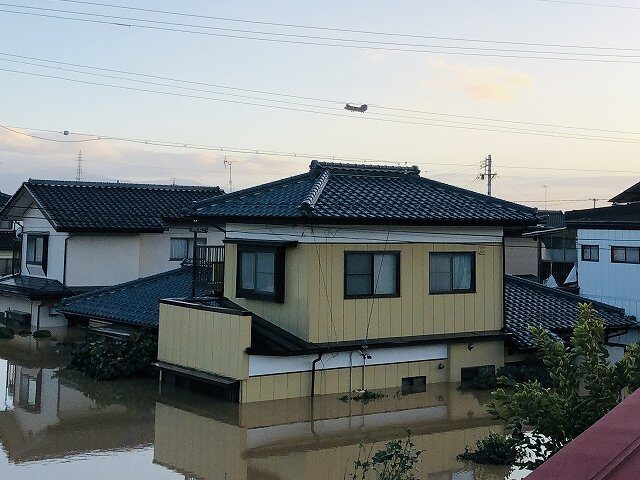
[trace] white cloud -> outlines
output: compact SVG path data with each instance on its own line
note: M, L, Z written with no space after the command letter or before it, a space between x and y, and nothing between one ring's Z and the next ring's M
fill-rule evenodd
M445 60L430 60L429 65L437 72L436 79L427 82L428 84L455 90L463 93L467 96L476 99L495 101L511 101L534 85L533 78L525 73L501 67L456 64L450 63Z

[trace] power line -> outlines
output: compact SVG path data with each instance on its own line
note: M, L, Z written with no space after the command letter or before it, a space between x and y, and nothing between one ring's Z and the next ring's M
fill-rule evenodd
M480 56L485 57L569 61L607 63L636 64L640 62L626 59L639 57L634 55L604 54L586 54L575 52L541 52L517 50L522 53L532 53L532 55L524 55L501 53L495 53L448 51L431 50L430 48L462 48L446 46L426 46L422 48L414 48L394 47L392 42L387 43L352 39L332 39L328 37L317 37L319 41L301 40L248 36L244 34L218 33L208 31L190 30L172 27L131 23L133 21L170 25L173 22L165 22L78 12L71 12L72 14L88 16L108 17L128 22L124 23L116 21L100 20L39 13L0 9L0 12L28 16L116 26L120 27L137 28L226 38L252 40L265 42L344 48L378 50L415 53L428 53L442 55ZM260 35L276 35L300 38L312 38L314 36L285 34L269 32L256 33ZM195 25L195 28L226 30L222 28ZM44 10L54 10L36 7L22 6L17 7ZM489 50L475 47L466 47L467 50ZM584 55L598 58L574 57L577 55ZM327 43L331 41L344 43ZM0 5L14 5L0 3Z
M228 99L191 94L158 90L85 80L33 72L4 68L0 68L0 71L36 77L61 80L76 83L125 90L186 98L212 101L282 110L320 115L388 123L449 128L477 131L483 131L499 133L510 133L522 135L537 136L565 139L634 144L640 143L640 139L601 136L597 135L581 134L521 129L513 127L506 127L472 124L468 122L461 122L435 123L439 120L422 121L403 120L389 118L355 117L351 115L332 112L311 110L307 108L298 108Z
M233 18L154 9L79 0L56 0L61 2L95 6L143 12L220 21L292 28L362 34L367 35L386 36L406 38L416 38L451 41L530 46L573 48L631 51L640 51L640 49L632 48L625 48L563 44L538 43L480 39L461 37L439 36L368 30L364 30L303 24L282 23L258 20Z
M157 140L89 133L67 131L67 134L88 137L92 140L107 140L154 146L222 152L254 155L288 157L306 159L313 159L331 161L341 161L365 163L407 163L367 157L358 157L321 153L314 153L279 151L244 147L231 147L162 140ZM533 170L560 171L567 171L593 173L611 173L640 174L640 171L624 170L599 169L570 168L515 165L506 165L500 165L500 168L507 168ZM42 133L58 134L63 135L64 131L20 126L9 126L0 124L1 129L25 130ZM424 165L477 167L477 164L468 163L411 161L410 164ZM55 141L59 140L48 139L23 132L17 132L23 135L30 136L34 138Z
M58 65L70 66L104 72L108 72L169 81L179 83L202 86L281 97L308 100L328 103L334 105L343 105L349 102L344 100L331 99L251 89L176 78L93 66L14 54L0 51L0 56L31 60ZM375 107L379 109L435 116L476 120L512 124L589 131L630 135L640 135L640 132L625 131L555 124L528 122L493 118L451 114L446 113L385 106L369 102L369 107ZM208 90L193 89L193 90L213 93L220 95L254 99L272 102L281 102L275 99L247 96L223 92L212 92ZM47 68L54 68L50 66L35 63L6 59L0 60ZM56 68L59 70L91 75L98 75L94 73L71 69ZM101 75L107 78L125 79L129 81L140 82L139 80L107 75ZM174 85L148 83L152 84L184 89L185 87ZM305 106L309 105L283 101L281 103ZM397 116L401 118L408 118L419 119L419 117L403 116ZM319 105L310 105L316 108L327 108ZM367 114L380 114L369 110ZM449 120L437 120L445 122Z

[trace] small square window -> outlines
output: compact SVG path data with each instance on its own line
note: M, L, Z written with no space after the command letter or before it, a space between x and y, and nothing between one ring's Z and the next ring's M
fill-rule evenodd
M277 248L242 246L238 246L236 296L243 298L253 298L281 303L284 301L284 248Z
M471 252L453 253L429 253L429 291L431 294L438 293L470 293L475 291L475 253Z
M345 252L345 298L399 297L399 252Z
M582 260L586 261L599 262L599 245L582 245L581 249L582 255Z
M426 376L418 376L416 377L406 377L402 379L402 394L404 395L413 393L426 392Z

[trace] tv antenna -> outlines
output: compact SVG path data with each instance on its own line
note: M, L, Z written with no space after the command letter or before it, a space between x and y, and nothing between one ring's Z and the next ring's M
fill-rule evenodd
M236 161L231 160L227 160L227 158L225 155L223 162L224 166L229 168L229 179L228 183L229 187L229 193L233 192L232 175L232 164L236 162Z

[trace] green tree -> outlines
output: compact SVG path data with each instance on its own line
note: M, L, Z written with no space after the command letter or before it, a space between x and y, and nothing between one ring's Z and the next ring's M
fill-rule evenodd
M507 388L500 388L492 393L493 399L488 405L489 412L496 418L505 421L513 433L513 437L519 441L518 448L526 448L534 454L533 460L525 462L525 466L534 467L556 452L567 443L585 430L620 402L624 391L631 392L640 387L640 347L637 343L628 348L623 359L614 364L608 362L609 355L605 345L605 332L603 320L597 317L595 310L589 304L580 304L579 315L569 345L552 337L546 330L536 327L530 327L538 357L547 369L551 380L551 385L546 387L537 381L518 383Z
M365 452L364 446L360 444L358 458L354 461L353 470L350 474L345 474L344 480L364 480L376 478L374 480L419 480L415 474L417 464L422 451L417 450L411 439L409 431L406 440L396 439L387 443L384 448L371 455L371 452Z

